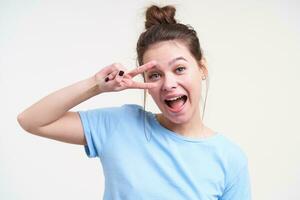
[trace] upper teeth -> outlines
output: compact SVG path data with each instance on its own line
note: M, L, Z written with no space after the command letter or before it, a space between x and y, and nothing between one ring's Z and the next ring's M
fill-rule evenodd
M172 101L173 101L183 97L183 94L182 96L175 97L173 98L167 99L165 100Z

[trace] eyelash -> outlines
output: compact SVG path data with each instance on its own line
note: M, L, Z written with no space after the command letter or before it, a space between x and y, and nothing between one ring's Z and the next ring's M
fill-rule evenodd
M185 69L182 71L186 70L186 67L182 66L179 67L175 69L177 70L180 69ZM181 70L180 72L182 72Z
M186 70L186 67L182 66L180 66L176 68L175 71L177 71L179 69L184 69L178 72L180 73ZM156 72L150 75L149 76L149 77L147 78L152 79L154 75L158 75L160 74Z

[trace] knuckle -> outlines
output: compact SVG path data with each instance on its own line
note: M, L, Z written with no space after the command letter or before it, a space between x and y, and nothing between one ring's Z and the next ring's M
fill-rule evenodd
M122 65L119 63L113 63L112 66L115 70L116 69L122 68Z
M121 78L117 77L115 79L118 84L121 82Z
M111 79L114 77L112 73L111 73L107 76Z

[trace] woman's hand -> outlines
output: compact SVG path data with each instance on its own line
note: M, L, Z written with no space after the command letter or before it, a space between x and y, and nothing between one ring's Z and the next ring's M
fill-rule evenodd
M147 63L134 69L135 70L128 71L120 64L113 64L106 67L97 73L95 75L96 83L97 81L99 87L100 93L105 92L112 92L119 91L127 89L149 89L154 87L157 85L154 83L149 83L137 82L132 79L136 76L136 75L141 74L155 66L157 64L156 61L151 61Z

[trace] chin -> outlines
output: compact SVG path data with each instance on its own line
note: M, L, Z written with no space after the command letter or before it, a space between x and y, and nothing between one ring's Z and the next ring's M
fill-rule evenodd
M192 106L189 101L185 101L185 102L181 109L175 111L170 109L170 108L168 105L164 104L159 104L159 108L162 113L162 114L166 121L173 124L185 124L191 121L193 114L191 111L193 110Z
M171 115L167 113L163 113L164 118L168 120L170 123L177 124L185 124L189 122L191 120L191 116L187 115L187 113L183 115L177 115L179 116L173 115L175 116L169 116Z

